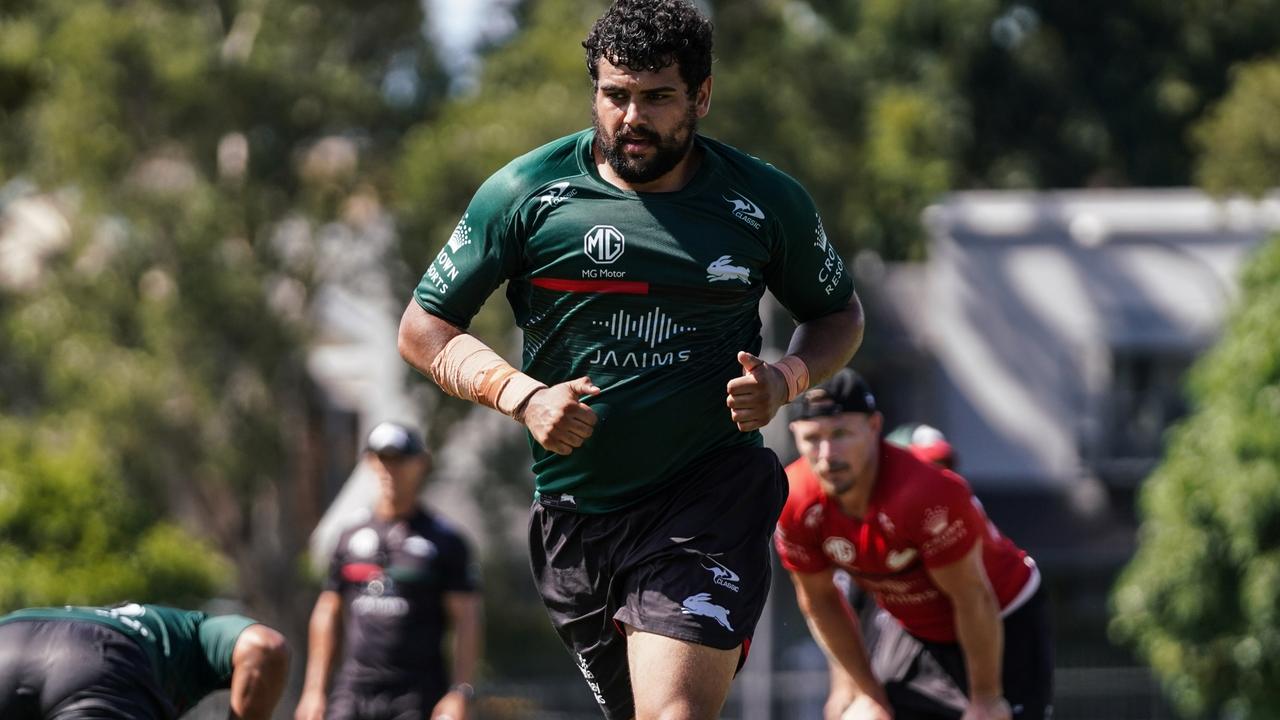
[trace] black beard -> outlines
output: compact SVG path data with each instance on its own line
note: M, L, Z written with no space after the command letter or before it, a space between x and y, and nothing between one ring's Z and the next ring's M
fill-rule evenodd
M593 123L595 131L595 144L613 171L625 182L633 184L643 184L657 180L673 170L688 154L695 138L697 126L696 106L691 102L685 119L669 136L662 136L655 132L644 128L620 128L616 135L610 136L603 127L593 106ZM625 134L641 137L652 143L655 150L653 157L646 159L634 159L623 151L621 137ZM685 132L683 140L679 138Z

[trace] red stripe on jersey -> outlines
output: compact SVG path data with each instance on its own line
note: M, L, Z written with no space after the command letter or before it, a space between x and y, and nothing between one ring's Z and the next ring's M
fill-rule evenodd
M343 566L341 571L343 578L349 582L367 582L375 578L381 574L382 569L380 565L369 563L350 563Z
M535 278L531 281L534 286L557 291L576 293L604 293L645 295L649 294L649 283L640 281L600 280L575 280L548 278Z

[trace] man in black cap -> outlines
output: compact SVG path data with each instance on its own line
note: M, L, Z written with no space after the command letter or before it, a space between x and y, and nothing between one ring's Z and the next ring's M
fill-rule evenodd
M791 427L801 458L787 469L791 492L778 524L775 543L783 564L791 573L800 606L819 641L851 675L860 693L844 717L859 720L920 717L892 704L871 669L860 632L832 581L834 569L843 569L915 638L969 696L962 720L1042 720L1051 716L1052 655L1046 610L1035 562L991 524L963 478L882 441L883 419L868 385L852 370L843 370L826 383L804 392Z
M418 431L401 423L384 422L370 431L364 460L379 479L380 493L370 518L344 531L339 538L325 586L316 603L310 623L309 648L304 690L295 714L296 720L465 720L474 691L471 684L480 649L480 608L477 573L467 545L458 532L419 503L418 496L432 460ZM443 644L446 629L452 629L452 673L445 671ZM339 646L343 655L330 692L329 682Z
M952 720L959 717L968 704L965 695L931 655L924 653L922 644L910 635L842 570L834 570L834 581L856 613L874 675L884 686L889 702L898 717L916 720ZM886 443L906 449L920 459L946 469L955 470L955 453L945 436L937 429L923 423L907 423L885 436ZM857 684L836 660L828 655L827 660L831 684L823 715L826 720L840 720L859 693Z

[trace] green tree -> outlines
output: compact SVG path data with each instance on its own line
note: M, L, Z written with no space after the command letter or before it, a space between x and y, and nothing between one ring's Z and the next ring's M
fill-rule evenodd
M7 3L0 13L0 174L10 250L25 244L26 265L10 264L0 280L0 569L0 604L107 601L124 595L189 602L237 579L240 593L269 616L293 615L298 588L293 568L306 528L293 521L291 495L299 474L307 392L303 364L310 288L320 261L315 247L324 233L358 233L377 211L402 133L430 113L445 84L421 32L421 8L414 0L358 5L339 0L179 2L159 0L45 0ZM21 234L29 208L54 207L67 226L37 243Z
M1240 66L1234 70L1234 84L1223 100L1213 107L1196 127L1194 136L1200 153L1196 168L1197 181L1209 191L1221 194L1231 191L1242 191L1257 195L1280 186L1280 125L1273 121L1280 111L1280 59L1271 59Z
M1142 489L1140 547L1113 592L1113 635L1135 646L1164 679L1174 701L1187 715L1228 714L1240 718L1271 718L1280 712L1280 665L1275 659L1280 643L1280 601L1275 590L1280 576L1280 422L1280 243L1280 236L1265 244L1245 266L1241 297L1221 340L1193 369L1189 386L1194 412L1170 433L1166 458ZM1238 67L1231 90L1195 126L1195 139L1201 153L1195 171L1208 190L1220 193L1242 190L1257 193L1277 185L1280 143L1268 110L1280 108L1280 64L1273 60Z
M1273 718L1280 710L1280 597L1276 591L1280 578L1280 391L1280 240L1272 239L1247 263L1242 282L1242 296L1221 340L1193 369L1189 385L1194 411L1171 432L1166 458L1142 489L1140 547L1115 588L1112 630L1117 638L1134 644L1164 679L1175 703L1190 715L1230 710L1235 718Z

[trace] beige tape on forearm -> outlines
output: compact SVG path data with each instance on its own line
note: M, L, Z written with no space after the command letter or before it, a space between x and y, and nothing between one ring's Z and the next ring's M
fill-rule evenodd
M430 377L448 394L492 408L513 417L533 393L548 386L512 367L490 348L474 336L465 333L455 337L437 354L430 367Z
M788 390L788 402L792 401L801 393L808 389L810 384L810 375L808 367L802 359L795 355L786 355L774 364L782 373L787 382Z

